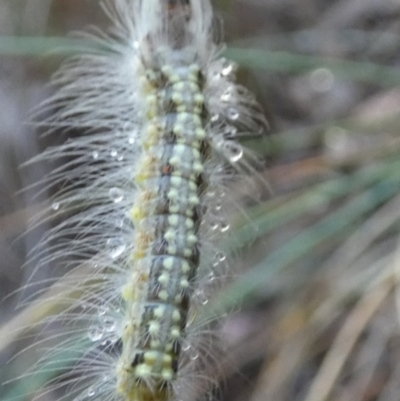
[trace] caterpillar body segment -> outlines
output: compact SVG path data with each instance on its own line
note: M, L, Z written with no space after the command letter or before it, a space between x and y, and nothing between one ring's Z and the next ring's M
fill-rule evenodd
M42 106L42 111L57 110L42 123L51 131L78 130L83 134L43 153L38 159L49 161L68 160L55 168L46 180L48 186L57 188L52 205L52 212L62 216L59 224L50 230L36 256L38 268L49 263L57 265L62 297L53 295L44 302L58 302L66 306L56 317L50 318L44 334L60 342L58 349L67 353L89 339L89 344L73 367L71 375L66 374L49 386L49 390L63 388L65 395L60 399L79 401L192 401L206 395L218 377L215 373L218 364L210 350L215 335L214 315L201 318L201 311L227 274L227 257L221 248L221 240L230 227L229 218L233 211L243 212L237 196L228 191L238 180L242 180L238 190L248 195L248 184L256 175L256 158L239 143L238 138L262 134L266 127L266 122L254 97L244 88L235 83L235 64L221 57L221 46L213 41L213 14L208 0L109 0L103 6L113 23L110 33L94 37L107 51L76 56L66 61L52 81L60 89ZM45 359L64 360L69 365L69 357L59 357L56 351L50 349L33 369L49 369Z
M199 228L201 213L198 206L206 187L203 174L209 146L206 141L204 100L202 89L200 67L187 57L185 48L170 49L169 57L174 64L161 64L158 68L148 71L149 79L142 79L143 97L148 101L144 111L146 128L140 138L142 153L134 177L137 188L137 200L130 215L136 228L130 269L134 272L132 279L122 293L127 306L126 320L122 337L122 352L117 371L117 392L127 401L167 401L173 398L172 383L177 377L182 338L184 338L192 289L195 285L196 273L199 261ZM144 276L148 286L140 295L137 290L137 274ZM141 303L140 312L134 307L135 303Z

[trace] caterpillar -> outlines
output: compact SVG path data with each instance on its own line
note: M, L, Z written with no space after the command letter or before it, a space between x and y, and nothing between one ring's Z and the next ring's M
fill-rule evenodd
M159 401L187 401L201 398L211 393L218 363L211 350L217 330L215 320L217 315L202 317L201 311L229 273L227 255L221 251L223 235L230 232L229 217L234 209L243 212L238 197L229 192L235 182L247 193L245 181L257 176L257 158L240 143L240 139L260 135L266 130L266 120L253 95L235 82L236 64L222 57L223 46L219 41L217 24L209 0L115 0L103 2L103 8L112 22L109 32L87 32L84 37L97 44L92 51L68 58L51 80L59 90L40 107L41 113L54 111L41 122L51 133L79 131L79 135L60 145L48 149L36 159L51 163L63 159L44 180L47 188L57 188L50 207L60 222L41 241L47 245L35 254L38 269L50 263L58 268L49 282L56 281L65 308L47 320L42 341L48 349L33 370L52 370L51 360L73 366L48 386L52 391L63 389L62 399L82 400ZM55 302L53 294L43 302Z

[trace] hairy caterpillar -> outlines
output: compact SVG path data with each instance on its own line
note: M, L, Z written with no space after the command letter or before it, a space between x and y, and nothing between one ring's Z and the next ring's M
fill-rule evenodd
M211 389L217 361L209 350L214 334L211 322L214 316L202 318L201 310L227 273L227 256L220 251L219 241L229 229L228 216L232 209L238 209L236 197L230 195L229 188L238 179L256 174L256 158L239 143L239 137L259 135L265 130L266 122L253 96L235 82L235 64L221 57L222 46L214 40L215 22L209 0L115 0L104 3L104 8L114 25L108 34L86 34L102 49L68 59L52 81L60 88L40 110L56 109L55 113L42 123L52 131L79 129L83 134L45 152L38 159L50 161L62 158L66 161L45 178L46 185L58 188L52 204L53 213L60 214L60 223L50 230L43 242L48 246L37 254L38 268L52 262L64 277L59 284L65 309L47 322L45 343L53 341L57 343L56 349L49 344L45 357L34 367L38 370L52 370L51 360L74 366L50 385L51 390L64 388L64 397L75 400L182 401L200 398ZM53 294L46 302L54 302Z

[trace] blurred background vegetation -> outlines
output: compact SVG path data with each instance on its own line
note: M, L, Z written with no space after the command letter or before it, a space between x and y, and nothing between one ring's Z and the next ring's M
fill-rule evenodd
M242 304L240 311L230 318L225 327L229 360L224 364L223 400L280 401L396 401L400 393L400 250L399 246L400 190L400 67L400 2L396 0L220 0L214 2L224 22L228 56L240 62L239 81L254 91L272 126L266 142L249 144L264 152L265 174L274 195L264 194L260 202L249 209L252 227L245 224L237 228L239 242L234 246L243 250L240 262L243 272L221 296L228 309ZM15 310L20 298L12 293L28 282L35 266L21 268L46 227L41 226L21 237L27 227L27 219L40 209L49 195L46 191L33 198L34 191L19 192L47 174L44 165L20 170L22 163L40 152L50 142L27 123L29 109L50 95L49 78L66 54L77 50L66 36L71 30L79 30L91 23L104 28L107 22L96 0L0 0L0 297L0 383L18 375L34 362L28 353L12 358L26 341L15 342L14 330L47 314ZM0 400L7 401L39 388L54 372L45 376L19 380L0 389ZM52 275L50 266L35 277L43 280ZM56 400L58 395L51 393L42 399ZM256 226L257 238L248 234Z

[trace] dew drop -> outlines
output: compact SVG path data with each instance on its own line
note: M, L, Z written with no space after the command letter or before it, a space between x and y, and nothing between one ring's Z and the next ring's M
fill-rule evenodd
M114 203L118 203L122 201L123 199L123 193L121 189L114 187L109 190L109 196Z
M186 344L182 346L182 350L185 352L189 351L191 349L191 345L190 344Z
M99 313L99 316L103 316L108 312L109 308L107 306L103 305L101 305L101 307L100 305L98 309Z
M211 122L215 122L219 121L220 117L220 116L217 112L215 115L214 113L211 117Z
M222 71L221 69L221 74L226 77L235 72L236 68L236 63L225 60L223 66Z
M117 150L113 149L112 149L110 153L111 157L116 157L118 154Z
M311 73L310 78L310 83L313 89L318 92L326 92L332 88L334 81L334 76L332 72L328 69L326 68L318 68Z
M51 207L54 211L55 211L59 210L60 206L60 203L58 202L54 202Z
M229 107L227 111L227 117L232 120L236 120L238 119L240 115L238 110L236 108L232 107Z
M213 272L211 272L208 276L208 278L209 282L213 282L217 280L217 278Z
M232 100L233 96L233 90L229 88L221 95L221 101L226 102L230 102Z
M204 305L206 305L208 302L208 298L206 296L204 291L203 290L199 290L198 292L197 290L196 296L201 304Z
M223 221L222 223L221 221L221 227L220 225L221 232L225 232L229 230L230 226L227 222Z
M115 331L116 325L115 319L111 318L106 318L103 323L105 331L109 333Z
M229 125L225 127L225 128L222 132L223 137L227 139L233 139L237 137L238 132L238 128L234 126L230 125Z
M213 231L217 230L219 226L219 222L215 221L212 221L210 226Z
M121 240L115 239L110 239L108 240L107 241L107 245L110 249L110 256L112 259L116 259L120 256L122 255L126 248L126 246Z
M87 393L88 397L90 397L94 396L96 392L95 391L95 390L92 386L88 388Z
M222 209L222 206L220 202L219 202L215 205L214 210L218 212L219 211Z
M230 154L229 156L229 160L233 163L238 162L243 156L243 150L241 146L237 144L232 143L229 146L228 151Z
M97 160L99 156L99 152L97 151L93 151L92 154L92 158L95 160Z
M90 340L94 342L98 341L102 339L104 333L103 328L102 328L98 326L93 326L89 328L88 337Z

